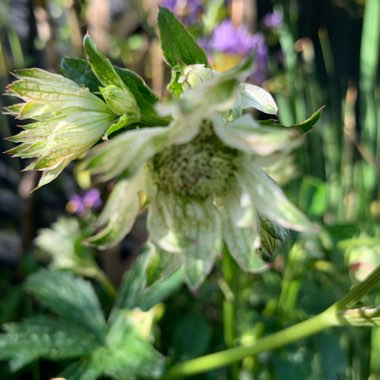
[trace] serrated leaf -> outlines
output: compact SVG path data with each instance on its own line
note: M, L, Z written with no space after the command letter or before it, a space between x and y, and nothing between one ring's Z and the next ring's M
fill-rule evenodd
M74 323L75 323L83 329L95 335L99 342L104 342L104 336L105 320L102 313L98 299L90 283L80 278L75 276L71 273L45 270L41 270L27 278L25 287L27 291L33 294L39 302L53 312Z
M199 63L208 66L208 62L206 54L202 48L197 44L192 36L186 29L167 8L161 7L160 6L158 16L158 25L160 32L161 47L164 55L165 61L172 67L195 64Z
M76 82L80 86L89 88L90 91L94 93L99 91L101 84L93 72L90 65L86 60L78 58L70 57L64 57L61 62L61 67L65 76Z
M54 360L59 360L80 357L90 353L96 346L97 342L95 337L71 322L61 319L55 319L41 316L27 319L19 323L10 323L3 325L5 333L0 335L0 360L9 360L12 371L16 371L31 362L39 358Z
M140 323L135 317L131 318L133 312L119 312L112 324L108 332L105 345L96 349L92 354L88 367L89 374L107 375L122 380L129 380L136 379L137 376L144 376L152 379L160 376L162 372L164 362L164 358L153 347L148 337L143 336L136 326ZM147 317L151 319L151 315L138 311L142 318ZM87 379L86 373L82 375L81 379Z

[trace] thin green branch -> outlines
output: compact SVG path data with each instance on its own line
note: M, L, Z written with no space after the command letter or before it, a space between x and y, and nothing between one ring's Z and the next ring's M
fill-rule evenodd
M350 324L350 316L352 316L354 325L359 313L352 313L345 311L351 306L355 304L377 284L380 280L380 265L366 280L352 288L349 292L325 311L314 317L261 339L252 346L240 346L204 356L175 365L160 380L168 380L197 374L206 372L232 364L241 360L248 356L252 356L266 351L270 351L305 338L333 326L338 326Z
M224 280L226 283L228 289L224 292L223 309L223 317L224 339L226 347L230 348L234 347L235 343L236 330L235 327L236 326L235 319L235 294L238 294L234 291L235 285L235 275L236 269L235 264L227 247L225 245L223 260L223 270ZM231 380L239 380L239 371L237 363L234 363L230 370L231 372Z

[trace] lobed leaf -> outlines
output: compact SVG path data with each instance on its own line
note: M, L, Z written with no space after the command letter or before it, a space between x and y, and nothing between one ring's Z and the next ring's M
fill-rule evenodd
M26 290L33 294L41 304L62 317L94 335L100 342L104 342L104 336L105 320L100 307L98 299L90 283L80 278L75 276L71 273L45 270L42 270L28 277L26 281Z
M27 319L19 323L10 323L3 325L5 333L0 335L0 360L10 360L11 371L15 371L23 367L29 363L39 358L54 360L59 360L80 357L90 353L97 344L96 338L91 334L69 321L62 319L55 319L48 317L40 316Z

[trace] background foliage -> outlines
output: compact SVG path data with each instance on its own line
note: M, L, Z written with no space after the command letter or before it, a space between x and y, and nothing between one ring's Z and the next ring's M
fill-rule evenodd
M44 379L63 373L68 379L93 378L102 375L122 379L125 373L148 378L161 371L164 365L186 360L224 348L222 304L225 298L233 298L236 308L236 344L251 344L264 336L317 314L333 303L380 262L379 139L378 129L380 116L379 95L380 6L378 0L268 1L232 1L204 1L203 15L191 20L181 7L175 9L197 39L202 39L217 68L223 69L240 61L245 52L231 52L212 41L212 32L226 17L238 25L246 25L252 36L256 36L257 59L262 58L253 79L274 94L280 110L280 122L287 125L303 120L322 105L327 105L317 128L307 136L305 145L290 160L280 163L273 175L284 187L289 197L311 218L325 227L318 237L294 235L288 246L279 248L270 271L258 276L239 274L231 287L227 286L219 265L196 295L181 286L181 278L172 275L165 281L156 281L159 267L168 265L163 261L147 265L148 253L139 257L137 264L130 270L145 241L144 216L139 220L130 235L117 248L104 252L95 252L81 244L96 213L91 202L83 202L91 183L87 175L73 167L46 188L30 194L37 181L35 173L20 173L24 163L3 155L0 164L0 248L1 270L0 319L5 333L0 339L0 378L5 379ZM143 76L158 96L165 96L169 73L165 69L156 36L156 8L152 1L54 1L5 0L0 5L0 85L3 89L10 80L9 72L17 68L36 66L58 72L62 56L83 56L82 37L87 29L100 47L116 64L133 69ZM380 377L380 331L377 327L358 329L345 327L322 333L282 349L247 358L241 363L241 379L374 379ZM15 134L17 127L1 114L1 138ZM231 367L195 377L201 379L229 379ZM271 24L264 18L275 10L282 20ZM370 304L379 303L379 296L376 292L362 301ZM126 355L132 348L141 354L132 360ZM11 148L11 144L1 139L1 151ZM100 198L105 199L110 189L103 185ZM10 99L1 97L3 107Z

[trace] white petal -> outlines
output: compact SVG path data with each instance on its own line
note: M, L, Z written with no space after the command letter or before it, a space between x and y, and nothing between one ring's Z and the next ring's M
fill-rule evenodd
M223 229L223 237L232 256L242 269L251 272L261 272L267 268L267 264L261 259L261 255L257 250L260 246L260 239L257 216L249 194L246 192L241 192L237 187L224 198L217 202L217 207L222 217Z
M125 173L131 176L144 165L147 160L153 156L171 141L170 133L170 129L166 127L154 127L134 130L126 132L116 137L111 140L96 147L90 151L90 157L85 161L84 165L88 168L95 174L101 174L103 180L107 180L123 173Z
M140 210L139 192L144 189L145 172L142 170L129 180L121 180L117 182L97 222L102 228L98 234L86 240L88 243L102 249L114 246L124 238L129 233Z
M239 175L239 180L250 194L255 207L259 213L271 219L278 224L284 227L300 231L316 231L316 227L308 220L306 216L291 203L280 188L263 170L256 166L250 165L245 162L243 165L243 170Z
M264 156L272 154L281 150L289 151L295 148L300 142L297 131L293 129L264 127L258 125L251 115L247 114L229 123L218 123L214 122L214 128L215 132L218 136L225 144L250 154L255 154Z
M222 242L221 225L218 213L212 203L208 200L201 202L189 201L173 195L165 194L161 192L158 197L160 206L155 202L157 206L162 208L159 210L152 210L150 216L150 227L154 227L152 237L163 249L167 249L172 252L177 252L181 255L183 263L186 282L191 289L197 289L201 284L211 270L217 255L221 253L222 249ZM159 212L159 215L153 215L154 211ZM162 226L158 226L161 220Z
M250 108L255 108L265 113L277 115L278 108L271 94L262 88L251 84L246 83L242 83L240 86L240 92L242 100L242 105L243 109Z
M167 196L161 191L157 191L156 194L152 195L152 199L148 209L147 226L149 233L149 237L152 242L160 248L168 252L180 254L182 250L181 249L180 243L174 230L172 227L175 223L171 211L174 206L172 203L173 198Z

